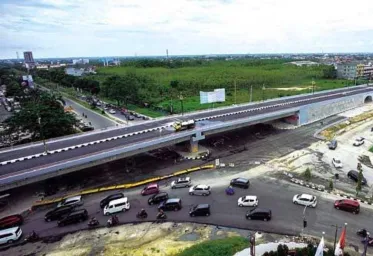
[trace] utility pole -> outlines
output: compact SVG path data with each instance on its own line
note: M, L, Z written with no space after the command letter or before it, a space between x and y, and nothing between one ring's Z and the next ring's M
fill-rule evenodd
M236 79L234 80L235 94L235 104L237 104L237 102L236 99L237 101L236 95L237 97L237 92Z
M44 147L44 153L47 154L48 154L47 146L44 135L43 130L43 128L41 124L41 118L39 115L38 120L38 121L40 128L40 134L42 138Z
M256 232L251 233L250 231L248 238L249 238L250 248L250 256L255 256L255 236Z
M265 84L263 84L262 89L262 101L264 101L264 96Z
M303 227L301 232L301 236L303 234L304 230L307 226L307 222L305 212L306 214L306 210L308 206L309 205L306 205L303 211Z
M183 96L181 92L179 96L179 97L181 104L181 115L183 116L184 111L183 102Z
M253 86L251 84L250 89L250 102L252 102L252 95L253 91L251 90L253 90Z
M315 89L315 83L313 77L312 79L312 83L311 81L312 87L312 92L314 95Z

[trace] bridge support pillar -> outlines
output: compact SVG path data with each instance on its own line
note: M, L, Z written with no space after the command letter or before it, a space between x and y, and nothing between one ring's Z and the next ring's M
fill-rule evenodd
M205 137L201 132L197 132L196 134L191 137L190 142L190 152L193 153L197 153L199 151L198 142L199 140L203 140Z

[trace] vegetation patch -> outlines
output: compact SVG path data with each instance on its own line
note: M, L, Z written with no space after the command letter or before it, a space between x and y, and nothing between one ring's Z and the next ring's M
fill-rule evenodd
M202 242L198 244L192 246L186 249L177 255L180 256L228 256L233 255L238 252L248 247L248 243L247 238L237 236L235 237L230 237L228 238L209 241Z

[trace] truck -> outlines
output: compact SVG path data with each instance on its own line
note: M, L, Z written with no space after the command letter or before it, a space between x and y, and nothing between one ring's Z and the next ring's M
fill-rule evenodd
M192 129L195 127L195 122L196 124L195 120L189 120L185 121L177 121L172 124L174 125L172 125L176 132L177 131L181 131L185 130Z

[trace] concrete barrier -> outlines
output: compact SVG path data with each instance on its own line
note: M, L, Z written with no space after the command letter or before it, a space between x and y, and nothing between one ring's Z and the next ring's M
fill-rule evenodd
M97 193L113 190L120 189L127 189L140 186L143 185L154 182L159 181L180 175L189 173L194 172L200 170L212 169L216 167L213 165L203 165L205 166L196 167L188 169L175 172L169 175L156 177L144 180L138 182L118 185L108 186L110 187L104 187L93 189L85 190L75 193L67 195L63 197L52 199L39 201L35 202L32 206L32 209L37 207L46 205L60 202L64 199L69 197L81 195L85 195Z

